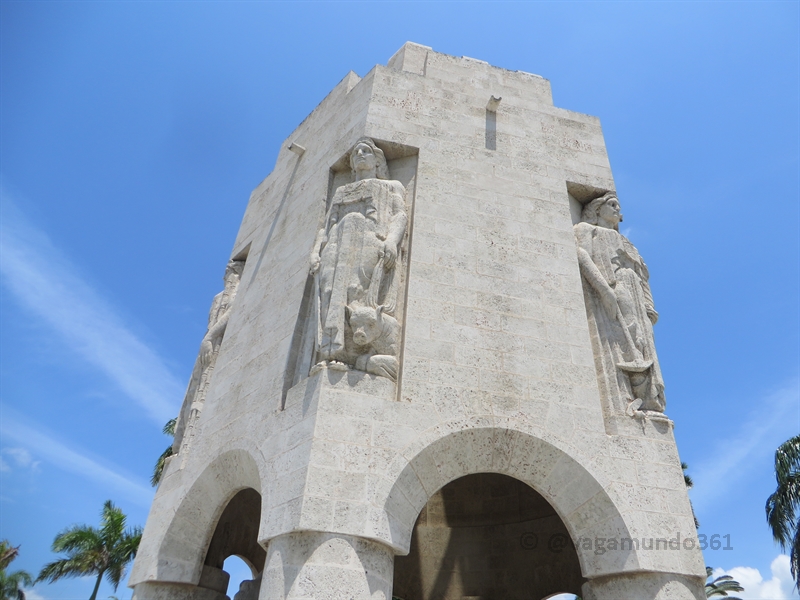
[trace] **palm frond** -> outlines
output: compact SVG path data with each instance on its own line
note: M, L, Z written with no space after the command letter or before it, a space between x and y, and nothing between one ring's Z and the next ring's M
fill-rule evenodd
M101 516L101 527L100 531L102 539L107 543L117 540L123 535L126 523L126 517L120 509L114 506L110 500L107 500L104 505Z
M158 485L161 479L168 458L174 454L172 443L158 458L151 477L151 485L154 487ZM166 422L161 432L171 437L174 437L177 423L177 418L173 418Z
M2 540L0 543L0 570L4 570L19 554L19 546L13 548L8 540Z
M174 453L172 445L169 445L165 450L158 458L150 481L152 486L154 487L158 485L161 479L166 464L166 460Z
M53 542L52 547L53 552L60 553L64 552L68 553L83 552L100 547L101 543L101 536L98 530L89 526L73 526L57 534Z
M729 600L742 600L735 597L729 596L729 592L740 592L745 590L740 583L734 579L731 575L724 574L705 584L705 591L707 599L717 596L725 597ZM713 576L713 568L706 566L707 580Z
M779 484L792 473L797 474L800 470L800 434L781 444L776 451L775 458L775 468L776 478Z
M800 435L796 435L780 445L776 451L774 464L777 487L774 493L769 496L765 506L766 518L774 538L784 550L788 549L790 556L791 572L796 584L800 587Z
M174 438L175 430L177 422L177 418L173 418L166 422L161 432Z
M796 524L795 531L790 553L790 561L791 573L795 581L797 587L800 588L800 524Z
M0 571L0 592L4 598L13 595L17 595L17 592L24 586L29 586L33 584L33 580L30 574L25 571L20 570L11 573L7 573L4 571Z
M92 563L89 561L85 561L80 558L69 558L65 559L60 559L47 564L41 569L39 574L36 579L36 582L54 582L59 579L66 578L78 577L92 573Z
M786 547L789 543L792 537L795 524L796 503L793 502L791 497L785 493L785 490L779 487L774 493L769 496L765 508L767 521L773 533L773 537L782 547Z
M28 572L21 570L8 574L4 574L10 580L18 583L19 586L29 586L33 584L33 578Z
M686 487L690 489L693 487L693 480L686 472L688 469L688 463L681 461L681 467L683 472L684 480Z
M125 569L124 565L116 565L110 568L106 571L105 576L106 580L112 585L115 593L117 589L125 574Z

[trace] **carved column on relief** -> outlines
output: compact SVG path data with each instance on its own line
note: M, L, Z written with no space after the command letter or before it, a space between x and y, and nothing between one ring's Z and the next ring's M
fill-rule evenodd
M185 459L190 447L196 424L203 407L206 395L237 291L244 266L244 261L232 260L227 265L224 278L224 289L213 300L209 316L207 331L201 343L199 354L196 360L179 415L176 423L173 447L173 453L182 453Z
M613 406L631 416L647 411L663 412L665 408L664 385L654 343L653 326L658 318L648 281L649 272L636 247L617 230L622 218L619 201L614 193L609 192L587 203L582 209L581 222L574 226L588 317L592 326L592 341L602 389L606 391Z
M311 313L316 325L312 374L323 368L338 370L353 369L396 380L399 368L399 350L401 331L397 310L405 259L403 245L408 224L405 187L398 181L389 179L389 171L383 151L369 138L361 138L349 152L350 165L355 181L337 187L322 227L318 233L310 257L310 272L313 277L312 308Z

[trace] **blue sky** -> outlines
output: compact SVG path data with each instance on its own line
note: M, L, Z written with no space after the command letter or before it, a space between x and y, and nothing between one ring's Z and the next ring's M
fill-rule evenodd
M23 546L15 566L34 572L53 557L48 548L56 532L73 523L97 523L103 500L112 499L128 513L131 524L144 524L152 495L148 480L155 459L169 442L159 430L177 412L250 190L270 172L282 141L350 69L362 76L410 39L448 54L473 56L498 66L541 74L551 81L556 106L600 116L625 219L623 228L648 262L660 320L655 331L679 450L696 482L692 496L704 534L729 534L733 551L705 552L707 565L734 571L750 585L744 598L789 598L784 562L765 525L763 505L774 486L771 463L775 446L800 430L799 271L800 4L796 2L372 2L3 2L0 6L0 79L1 291L0 536ZM30 598L85 598L93 582L78 580L36 587Z

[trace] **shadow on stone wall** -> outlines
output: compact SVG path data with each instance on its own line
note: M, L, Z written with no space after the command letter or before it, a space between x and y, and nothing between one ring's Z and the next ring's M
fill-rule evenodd
M577 554L564 524L547 501L528 485L511 477L499 474L481 473L463 477L451 482L431 497L416 521L409 555L395 558L394 595L405 600L460 600L467 598L518 600L538 600L560 592L579 594L583 579Z

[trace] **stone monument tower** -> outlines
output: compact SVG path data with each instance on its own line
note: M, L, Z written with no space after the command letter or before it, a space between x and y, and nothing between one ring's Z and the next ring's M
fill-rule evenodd
M617 228L622 216L598 119L554 107L548 80L407 42L388 62L360 78L351 71L289 137L271 174L252 193L181 409L174 450L156 494L130 581L136 600L224 600L228 582L223 560L236 554L250 566L254 577L229 594L237 600L391 600L538 600L565 592L596 600L703 599L704 567L670 421L665 415L665 388L652 336L657 317L644 260Z

